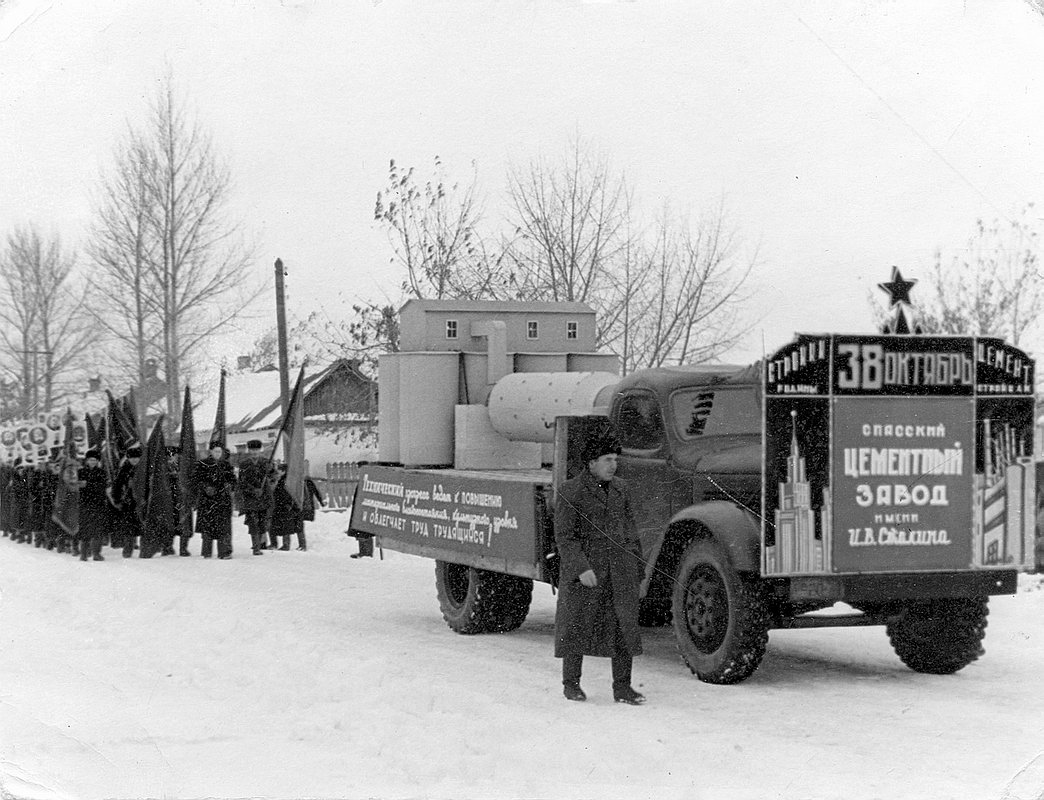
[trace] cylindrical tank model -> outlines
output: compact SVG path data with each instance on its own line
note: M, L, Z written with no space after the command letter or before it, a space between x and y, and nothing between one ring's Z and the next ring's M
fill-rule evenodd
M487 402L490 422L497 433L511 441L553 442L555 418L559 416L572 416L596 413L600 393L605 396L604 390L615 385L621 379L617 375L607 372L551 372L547 373L513 373L502 378L494 385Z

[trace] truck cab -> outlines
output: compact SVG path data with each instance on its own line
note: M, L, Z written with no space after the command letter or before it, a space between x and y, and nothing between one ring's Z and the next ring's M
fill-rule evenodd
M670 619L671 581L679 557L696 526L711 526L742 567L756 569L761 498L762 443L760 366L702 365L683 367L662 367L638 371L620 380L609 413L620 438L619 476L632 484L637 507L637 521L648 566L643 587L642 619L647 624L662 624Z

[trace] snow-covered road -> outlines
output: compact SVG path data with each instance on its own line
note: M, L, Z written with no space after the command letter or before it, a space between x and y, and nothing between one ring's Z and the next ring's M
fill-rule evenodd
M432 562L394 553L381 560L350 560L356 544L342 535L346 517L328 512L310 527L310 551L249 556L245 532L236 524L236 557L229 562L175 557L125 561L108 549L106 563L90 563L0 540L0 796L22 798L176 797L399 798L846 798L1016 800L1044 797L1044 595L1040 578L1023 575L1018 596L993 599L984 658L953 677L932 677L908 671L894 655L881 628L774 632L760 670L741 686L715 687L695 681L677 658L669 630L645 630L646 655L636 660L636 684L650 699L644 708L612 704L607 661L587 660L585 705L563 700L551 640L554 599L548 587L537 585L528 621L515 634L467 637L451 633L438 614Z

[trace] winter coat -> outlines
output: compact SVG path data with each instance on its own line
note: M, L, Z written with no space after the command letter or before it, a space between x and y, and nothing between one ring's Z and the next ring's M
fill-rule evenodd
M240 513L258 512L263 513L267 511L271 502L271 494L269 484L268 461L259 456L249 456L240 463L238 481L236 488L237 505Z
M60 474L49 471L42 474L41 486L43 511L45 518L44 522L45 524L44 530L51 534L57 534L58 530L53 519L53 515L55 508L55 503L61 478Z
M28 469L24 466L13 468L8 485L9 494L8 496L11 508L11 520L12 530L17 531L26 530L28 521L30 509L30 500L28 484Z
M296 507L291 496L285 488L286 477L285 473L276 484L272 494L272 504L270 512L269 531L271 536L289 536L297 533L302 524L301 512Z
M562 484L557 494L555 509L555 538L560 556L559 587L555 626L556 630L555 656L584 655L609 657L626 653L634 655L642 653L638 623L638 606L641 577L641 552L628 485L617 477L603 485L586 469L581 475ZM595 572L597 587L589 588L580 583L579 576L589 569Z
M304 495L301 513L301 519L307 521L313 521L315 518L315 503L317 500L320 506L325 506L324 498L311 478L307 477L304 480Z
M216 537L231 531L232 493L236 486L236 478L234 468L226 459L217 460L209 456L196 464L196 486L197 490L196 505L196 532Z
M110 509L106 495L107 482L105 471L101 466L93 467L80 467L79 476L84 485L79 491L79 534L81 538L103 537L107 534L110 523Z

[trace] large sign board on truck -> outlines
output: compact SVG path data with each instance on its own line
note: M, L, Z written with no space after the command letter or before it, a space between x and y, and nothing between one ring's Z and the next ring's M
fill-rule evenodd
M542 577L533 574L543 555L536 552L537 542L532 532L538 529L538 487L550 477L543 473L527 476L521 474L515 479L489 477L463 471L410 469L366 465L361 471L352 513L351 529L378 536L394 549L425 556L476 564L530 577Z
M1033 564L1035 476L1032 461L1034 362L1025 353L996 339L982 337L803 335L766 360L765 370L762 568L764 575L960 570L987 567L1021 567Z

